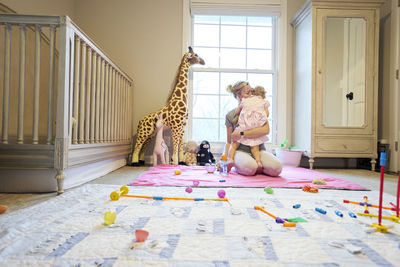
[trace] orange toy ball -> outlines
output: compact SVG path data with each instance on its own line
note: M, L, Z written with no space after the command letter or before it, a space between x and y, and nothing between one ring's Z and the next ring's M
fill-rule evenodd
M181 173L181 171L180 170L176 170L174 171L175 175L180 175Z
M4 205L0 205L0 214L2 214L6 212L8 208L8 206Z

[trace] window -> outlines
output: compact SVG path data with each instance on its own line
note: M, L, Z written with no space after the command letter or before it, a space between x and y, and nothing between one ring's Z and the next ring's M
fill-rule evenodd
M277 63L276 42L276 25L277 17L271 16L227 16L205 15L194 15L192 21L192 45L195 52L206 61L206 65L202 66L196 65L192 67L191 102L190 114L191 118L191 139L197 141L207 140L211 142L226 142L225 114L238 106L237 100L226 90L227 86L241 80L249 82L252 87L260 85L265 88L267 93L266 100L270 102L270 111L269 121L270 127L269 142L274 143L275 133L275 100L277 79L276 70Z

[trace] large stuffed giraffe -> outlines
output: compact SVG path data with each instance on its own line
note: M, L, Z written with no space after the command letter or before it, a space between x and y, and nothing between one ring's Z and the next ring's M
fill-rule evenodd
M205 65L204 60L194 53L191 47L189 47L189 52L183 55L176 80L174 89L171 94L166 105L156 112L147 115L139 121L137 133L137 139L131 161L133 166L144 164L144 155L148 145L155 133L155 123L158 116L161 116L166 128L171 128L173 145L172 164L178 164L178 159L182 162L184 161L183 138L186 122L188 117L187 102L187 88L189 67L195 64Z

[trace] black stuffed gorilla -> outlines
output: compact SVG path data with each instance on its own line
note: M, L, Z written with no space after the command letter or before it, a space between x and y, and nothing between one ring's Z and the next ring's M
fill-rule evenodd
M210 145L208 141L205 140L201 142L199 151L197 153L197 157L196 155L197 161L197 162L200 166L204 166L208 163L209 164L215 163L215 160L213 155L210 150Z

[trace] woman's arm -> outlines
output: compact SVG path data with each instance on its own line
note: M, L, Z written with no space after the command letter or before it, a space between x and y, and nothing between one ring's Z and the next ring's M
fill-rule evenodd
M248 138L256 138L269 134L269 130L270 131L268 120L263 126L254 128L247 130L243 131L243 137ZM241 136L239 131L234 131L234 132L230 134L231 138L231 142L235 142L240 139Z
M233 131L233 127L231 126L226 126L227 134L227 140L225 146L224 153L225 155L229 155L229 152L232 140L231 142L231 135Z

